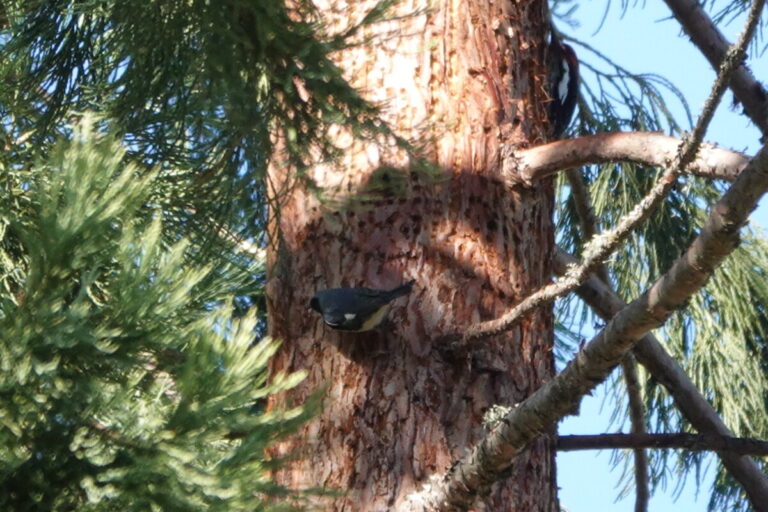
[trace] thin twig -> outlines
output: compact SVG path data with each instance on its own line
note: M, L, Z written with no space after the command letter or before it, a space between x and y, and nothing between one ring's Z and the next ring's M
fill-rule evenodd
M639 435L646 435L645 420L645 408L642 400L636 361L632 353L628 353L621 361L622 374L626 384L630 413L631 433ZM649 486L649 463L647 454L643 447L638 446L633 449L636 496L635 505L635 512L647 512L650 495Z
M595 236L597 230L596 226L597 222L592 210L589 190L579 170L574 168L566 171L571 191L571 196L573 200L581 228L583 239L588 240ZM645 433L645 413L637 371L636 362L631 353L625 356L621 362L622 374L625 381L630 412L631 432L639 434ZM649 483L648 456L643 448L633 449L635 485L635 512L647 512L650 494ZM597 266L596 274L607 286L611 287L611 283L606 265L601 263Z
M266 261L266 249L261 247L250 241L244 238L234 230L224 224L218 222L209 217L208 222L212 229L220 240L233 244L236 250L247 255L251 256L256 263L264 264ZM196 213L196 208L189 204L186 208L192 213Z
M635 450L648 448L667 449L683 449L693 451L710 451L727 452L739 455L768 456L768 442L763 440L706 434L707 435L682 433L668 434L632 434L571 435L558 437L556 445L557 450L564 451L606 449L631 449Z
M629 213L623 216L616 227L591 239L584 248L584 258L580 265L574 266L567 274L556 281L540 288L524 299L501 317L469 327L463 334L445 337L451 349L462 348L475 341L499 334L511 328L527 313L539 307L549 303L575 289L629 236L636 226L645 220L662 200L675 183L675 178L678 173L677 169L671 169L664 173L651 190Z
M651 190L632 210L622 218L616 227L591 239L584 248L584 258L580 265L571 268L567 274L556 281L540 288L524 299L501 317L472 326L453 340L451 336L447 337L452 348L461 348L475 341L499 334L509 329L527 313L539 307L549 303L573 290L590 275L597 266L620 245L638 224L645 220L665 196L674 183L675 169L664 173Z
M241 236L236 232L227 226L215 222L211 219L211 224L219 237L221 239L234 244L237 250L248 255L252 256L255 261L263 264L266 260L266 249L258 246Z

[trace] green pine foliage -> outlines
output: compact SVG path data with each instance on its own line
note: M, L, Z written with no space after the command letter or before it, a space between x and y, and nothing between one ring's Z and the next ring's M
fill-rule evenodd
M362 28L381 19L392 0L381 1L368 15L335 33L320 24L311 2L300 0L289 7L282 1L225 0L216 2L177 0L158 2L143 0L3 0L4 39L0 39L0 81L13 87L0 87L0 109L11 120L12 139L27 133L30 144L49 144L53 134L65 127L72 112L95 110L121 134L132 160L143 166L157 165L173 172L162 176L170 192L164 199L173 218L198 234L208 235L211 219L251 238L262 237L265 199L263 182L267 161L278 139L283 156L303 176L303 170L318 161L332 161L340 152L326 128L341 123L359 137L374 138L391 133L379 119L377 107L370 105L343 79L341 70L329 58L333 52L362 41Z
M150 202L158 176L123 163L124 149L110 137L99 134L88 117L76 125L71 139L57 145L49 157L29 166L2 170L14 177L5 181L0 209L0 284L0 510L160 510L278 510L290 501L285 490L271 483L268 472L276 465L264 452L271 443L295 430L311 411L313 406L264 413L256 406L268 395L291 388L303 377L295 374L266 380L267 361L278 345L269 338L254 344L255 313L233 320L231 302L221 286L210 286L211 266L200 266L187 256L191 246L185 239L170 245L164 241L161 215ZM230 282L237 284L241 272L234 267L229 273Z
M269 474L281 463L264 455L269 444L293 431L316 408L313 399L296 410L263 412L264 398L294 386L300 375L266 379L266 364L277 343L265 338L263 310L265 281L263 261L238 249L239 241L263 248L266 238L264 172L277 140L287 160L301 172L316 161L331 161L339 152L326 130L343 123L355 136L378 140L391 134L378 118L378 111L345 82L329 55L363 39L361 28L382 19L389 1L382 1L361 19L334 33L320 24L311 2L199 1L8 0L0 2L0 188L0 299L3 327L0 421L0 509L31 510L268 510L301 506L303 495L272 484ZM81 112L96 111L98 120L84 120Z

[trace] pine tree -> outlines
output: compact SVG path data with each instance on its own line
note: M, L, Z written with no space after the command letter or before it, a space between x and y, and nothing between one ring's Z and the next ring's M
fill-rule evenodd
M254 345L255 313L235 320L229 296L245 276L242 270L225 263L214 272L210 265L195 264L189 239L166 243L161 213L152 198L161 191L158 172L141 172L137 166L124 163L125 150L112 137L99 133L90 116L75 123L70 137L51 148L50 154L28 165L4 167L2 326L2 425L0 506L4 510L250 510L267 507L270 497L283 492L270 482L265 448L277 438L291 432L308 413L303 407L267 415L254 413L253 407L270 394L294 386L301 374L267 379L266 363L278 344L268 339Z
M490 510L554 510L557 506L553 453L568 440L555 440L556 420L576 411L581 397L620 365L633 431L700 432L710 436L685 442L716 449L722 463L712 506L765 510L768 482L759 463L735 449L731 435L768 439L765 333L765 240L742 226L749 209L766 188L764 150L754 158L702 145L706 114L686 136L663 102L677 91L660 77L636 75L613 63L609 72L592 64L603 56L577 41L584 77L578 118L567 140L551 143L547 117L550 16L546 2L407 2L18 0L3 2L0 20L0 116L2 311L0 431L0 507L7 509L261 510L315 505L358 510L461 510L482 502ZM756 127L768 131L766 91L740 62L755 23L732 50L704 9L687 0L666 0L679 22L722 77L707 108L717 104L727 83ZM417 282L411 298L393 310L387 329L355 335L332 332L305 309L315 289L347 285L392 286L414 277ZM647 508L647 494L669 469L670 457L634 444L638 511ZM580 325L594 322L587 306L608 323L586 347L578 346ZM686 472L698 469L699 455L685 450L677 461ZM725 13L763 12L759 2L731 4ZM572 361L556 376L554 356ZM552 273L565 277L550 287Z

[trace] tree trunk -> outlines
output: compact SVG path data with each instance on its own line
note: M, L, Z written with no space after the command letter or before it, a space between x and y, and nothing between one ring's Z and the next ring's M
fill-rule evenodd
M288 486L337 489L343 492L322 509L365 511L406 510L405 497L421 488L430 476L441 474L483 435L482 416L494 404L511 405L524 399L553 374L553 321L550 309L534 313L509 332L483 342L468 354L444 354L436 343L439 336L497 316L548 280L551 272L553 187L550 180L529 188L507 188L500 183L503 143L523 147L543 142L546 131L545 54L546 2L536 0L521 2L474 0L430 3L404 0L396 5L398 14L411 14L422 8L422 14L377 25L365 36L375 36L372 44L350 48L338 56L338 65L369 100L384 105L385 117L401 136L418 142L425 156L441 170L441 178L409 167L412 162L392 146L357 143L340 127L336 141L347 150L338 166L318 165L310 174L323 191L337 199L335 208L299 186L286 187L288 172L273 164L269 183L285 190L276 200L280 211L271 211L277 235L271 249L268 293L270 333L284 343L272 363L273 372L308 370L307 380L284 399L297 404L319 389L323 394L323 412L300 432L292 445L282 444L280 454L294 448L302 456L278 476ZM392 287L410 279L417 281L412 294L395 302L386 324L377 331L355 334L330 330L307 306L315 290L343 286ZM495 486L484 500L486 510L557 511L554 453L550 441L541 441L515 463L508 478ZM370 2L316 1L330 28L358 20ZM379 194L373 200L358 193L363 190Z

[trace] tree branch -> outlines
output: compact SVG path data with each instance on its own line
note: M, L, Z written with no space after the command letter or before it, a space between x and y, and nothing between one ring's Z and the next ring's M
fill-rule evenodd
M556 445L558 451L592 450L599 449L631 449L635 450L648 448L667 449L682 449L694 451L715 451L743 455L768 456L768 442L750 438L741 438L709 434L701 435L681 433L669 434L632 434L571 435L558 437Z
M589 240L597 234L597 221L592 210L589 190L579 169L572 168L566 171L567 176L571 191L571 196L574 203L584 240ZM637 362L630 352L621 361L622 373L626 386L630 412L631 432L638 434L646 433L645 424L645 413L637 371ZM643 448L633 449L635 485L635 512L646 512L650 496L649 487L648 456ZM596 269L596 274L608 287L612 289L610 278L605 264L599 263Z
M626 132L624 133L605 133L558 141L515 152L514 157L515 168L505 170L504 176L509 176L508 185L522 183L529 185L548 177L564 169L591 164L614 162L631 162L656 167L668 168L675 158L680 148L681 140L655 132ZM749 162L749 157L737 152L715 147L709 144L702 144L696 157L687 167L685 172L712 179L721 179L732 182Z
M255 261L263 264L266 260L266 249L260 247L246 239L245 239L227 226L213 222L210 222L219 238L233 244L238 251L252 256Z
M621 361L622 374L626 384L630 412L631 430L632 434L641 435L646 435L645 422L645 410L642 399L637 369L637 362L630 351ZM647 512L650 495L649 486L649 463L647 454L643 447L635 447L633 451L636 494L635 507L635 512Z
M441 483L430 491L430 501L437 510L467 510L478 493L483 493L504 474L514 459L534 439L552 429L557 421L575 410L583 397L605 379L635 342L649 331L662 325L675 310L683 307L688 298L702 287L714 271L739 243L739 230L768 187L768 148L764 147L714 207L706 223L689 248L653 286L614 317L557 376L540 388L503 418L498 426L479 443L468 456L457 462ZM768 501L751 501L756 510L768 506Z
M702 5L696 0L664 0L693 42L704 55L714 69L718 69L728 52L729 43L703 9ZM731 78L729 85L738 101L742 103L745 112L763 133L764 137L768 132L768 94L761 83L757 81L746 66L742 65L736 70Z
M592 206L588 187L584 180L580 170L575 168L569 168L566 172L572 198L578 218L584 242L590 240L598 233L597 224L597 220L594 214ZM607 284L611 283L609 274L604 264L600 263L596 269L597 275Z
M667 389L681 412L696 430L705 434L729 437L733 434L723 422L713 407L701 394L674 358L672 358L652 334L646 334L635 345L633 352L638 361ZM768 479L750 458L725 452L719 454L724 465L729 472L743 487L752 502L768 504ZM617 294L596 277L591 277L575 291L602 319L608 321L624 309L626 305ZM563 274L576 259L560 249L556 249L553 260L555 273Z

